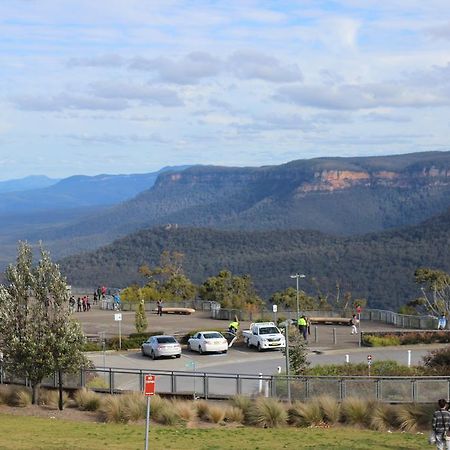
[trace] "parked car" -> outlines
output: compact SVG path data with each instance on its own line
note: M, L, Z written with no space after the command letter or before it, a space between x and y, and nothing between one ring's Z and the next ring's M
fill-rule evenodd
M191 350L197 351L201 354L209 352L216 352L227 353L228 347L228 343L224 336L220 332L214 331L202 331L198 332L188 340L188 345Z
M286 347L286 343L285 338L278 327L272 322L262 322L260 323L252 323L249 330L243 330L242 332L244 340L248 347L256 347L259 352L266 349L282 349Z
M170 357L174 356L179 359L181 355L181 347L177 340L173 336L165 335L157 335L149 338L142 344L141 348L143 356L150 356L150 358L155 359L166 356Z

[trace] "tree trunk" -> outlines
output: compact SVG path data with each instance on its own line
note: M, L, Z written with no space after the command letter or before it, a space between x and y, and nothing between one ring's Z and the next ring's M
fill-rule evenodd
M37 404L38 399L39 387L40 383L33 383L32 386L32 404L35 405Z
M63 409L63 375L61 370L58 370L58 381L59 397L58 406L60 411L64 410Z

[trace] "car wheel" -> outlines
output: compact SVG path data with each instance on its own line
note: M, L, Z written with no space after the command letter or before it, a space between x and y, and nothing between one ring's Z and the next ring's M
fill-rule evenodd
M246 341L247 348L251 348L250 340L248 338Z
M203 354L204 352L201 346L200 345L198 349L199 353L199 354Z
M143 347L141 347L141 350L142 356L146 356L145 353L145 351Z
M181 354L177 354L176 356L175 354L176 358L180 358L181 356Z
M257 351L260 352L262 351L262 349L260 344L258 341L257 347Z
M150 358L153 360L157 359L156 358L156 356L153 350L152 350L150 354Z
M222 351L223 354L226 354L227 352L227 350Z

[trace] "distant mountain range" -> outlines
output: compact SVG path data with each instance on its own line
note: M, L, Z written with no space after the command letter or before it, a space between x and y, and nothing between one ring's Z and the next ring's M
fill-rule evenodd
M139 193L152 187L160 174L173 170L180 171L186 167L166 167L156 172L143 174L111 175L104 174L95 176L73 176L60 180L54 180L44 177L30 177L20 180L13 180L0 183L0 215L26 214L44 211L54 211L67 209L100 206L108 206L116 204L131 198ZM27 186L35 186L28 189Z
M15 179L3 181L0 181L0 193L11 192L15 192L29 190L44 188L52 185L58 182L60 179L54 179L41 175L32 175L19 179Z
M371 307L394 309L419 295L420 291L414 283L414 271L419 267L431 267L450 271L450 209L445 213L416 226L412 226L394 231L375 233L354 237L336 237L313 231L288 230L268 231L230 231L168 226L145 230L132 234L96 251L66 258L61 261L61 269L72 285L87 287L102 284L118 287L144 282L137 269L143 264L156 265L163 250L179 251L185 254L184 263L185 271L194 282L198 283L226 268L237 274L250 274L260 295L267 299L274 292L293 285L289 275L298 272L305 273L306 277L301 283L301 288L314 295L318 284L322 293L336 293L336 283L340 286L341 292L350 291L354 298L368 298Z
M265 296L289 282L289 272L299 270L308 272L329 288L339 280L358 295L368 296L375 305L385 304L387 288L391 290L395 302L403 302L413 294L412 273L419 264L448 269L448 238L441 238L442 231L420 231L434 228L427 221L450 208L450 152L426 152L391 156L347 158L319 158L266 167L230 167L200 166L172 168L137 178L121 176L77 177L61 181L49 187L21 193L26 196L20 207L20 195L15 201L3 202L11 194L1 194L0 202L0 264L14 258L17 239L26 239L34 244L42 240L55 259L98 248L123 237L104 253L84 255L81 259L90 277L78 270L78 263L64 262L67 274L73 282L82 284L103 278L106 283L123 285L136 279L136 264L157 257L166 247L179 249L188 255L187 268L195 282L224 267L254 276L259 290ZM115 249L123 246L133 257L107 256ZM166 224L178 225L179 230L165 233ZM207 242L210 247L197 254L191 246L202 248ZM149 227L141 243L140 233L125 237ZM96 260L108 262L103 268L95 264ZM103 273L106 266L111 278ZM10 213L15 202L16 213ZM418 233L425 237L415 239Z

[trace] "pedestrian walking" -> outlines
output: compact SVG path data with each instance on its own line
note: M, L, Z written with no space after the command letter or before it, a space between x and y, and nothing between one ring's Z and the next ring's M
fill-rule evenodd
M162 311L163 309L162 304L162 300L158 300L157 303L157 315L162 316Z
M435 444L437 450L450 450L450 413L447 409L448 404L445 399L438 399L438 408L433 414L432 421L432 430L429 441L430 441L430 444Z

